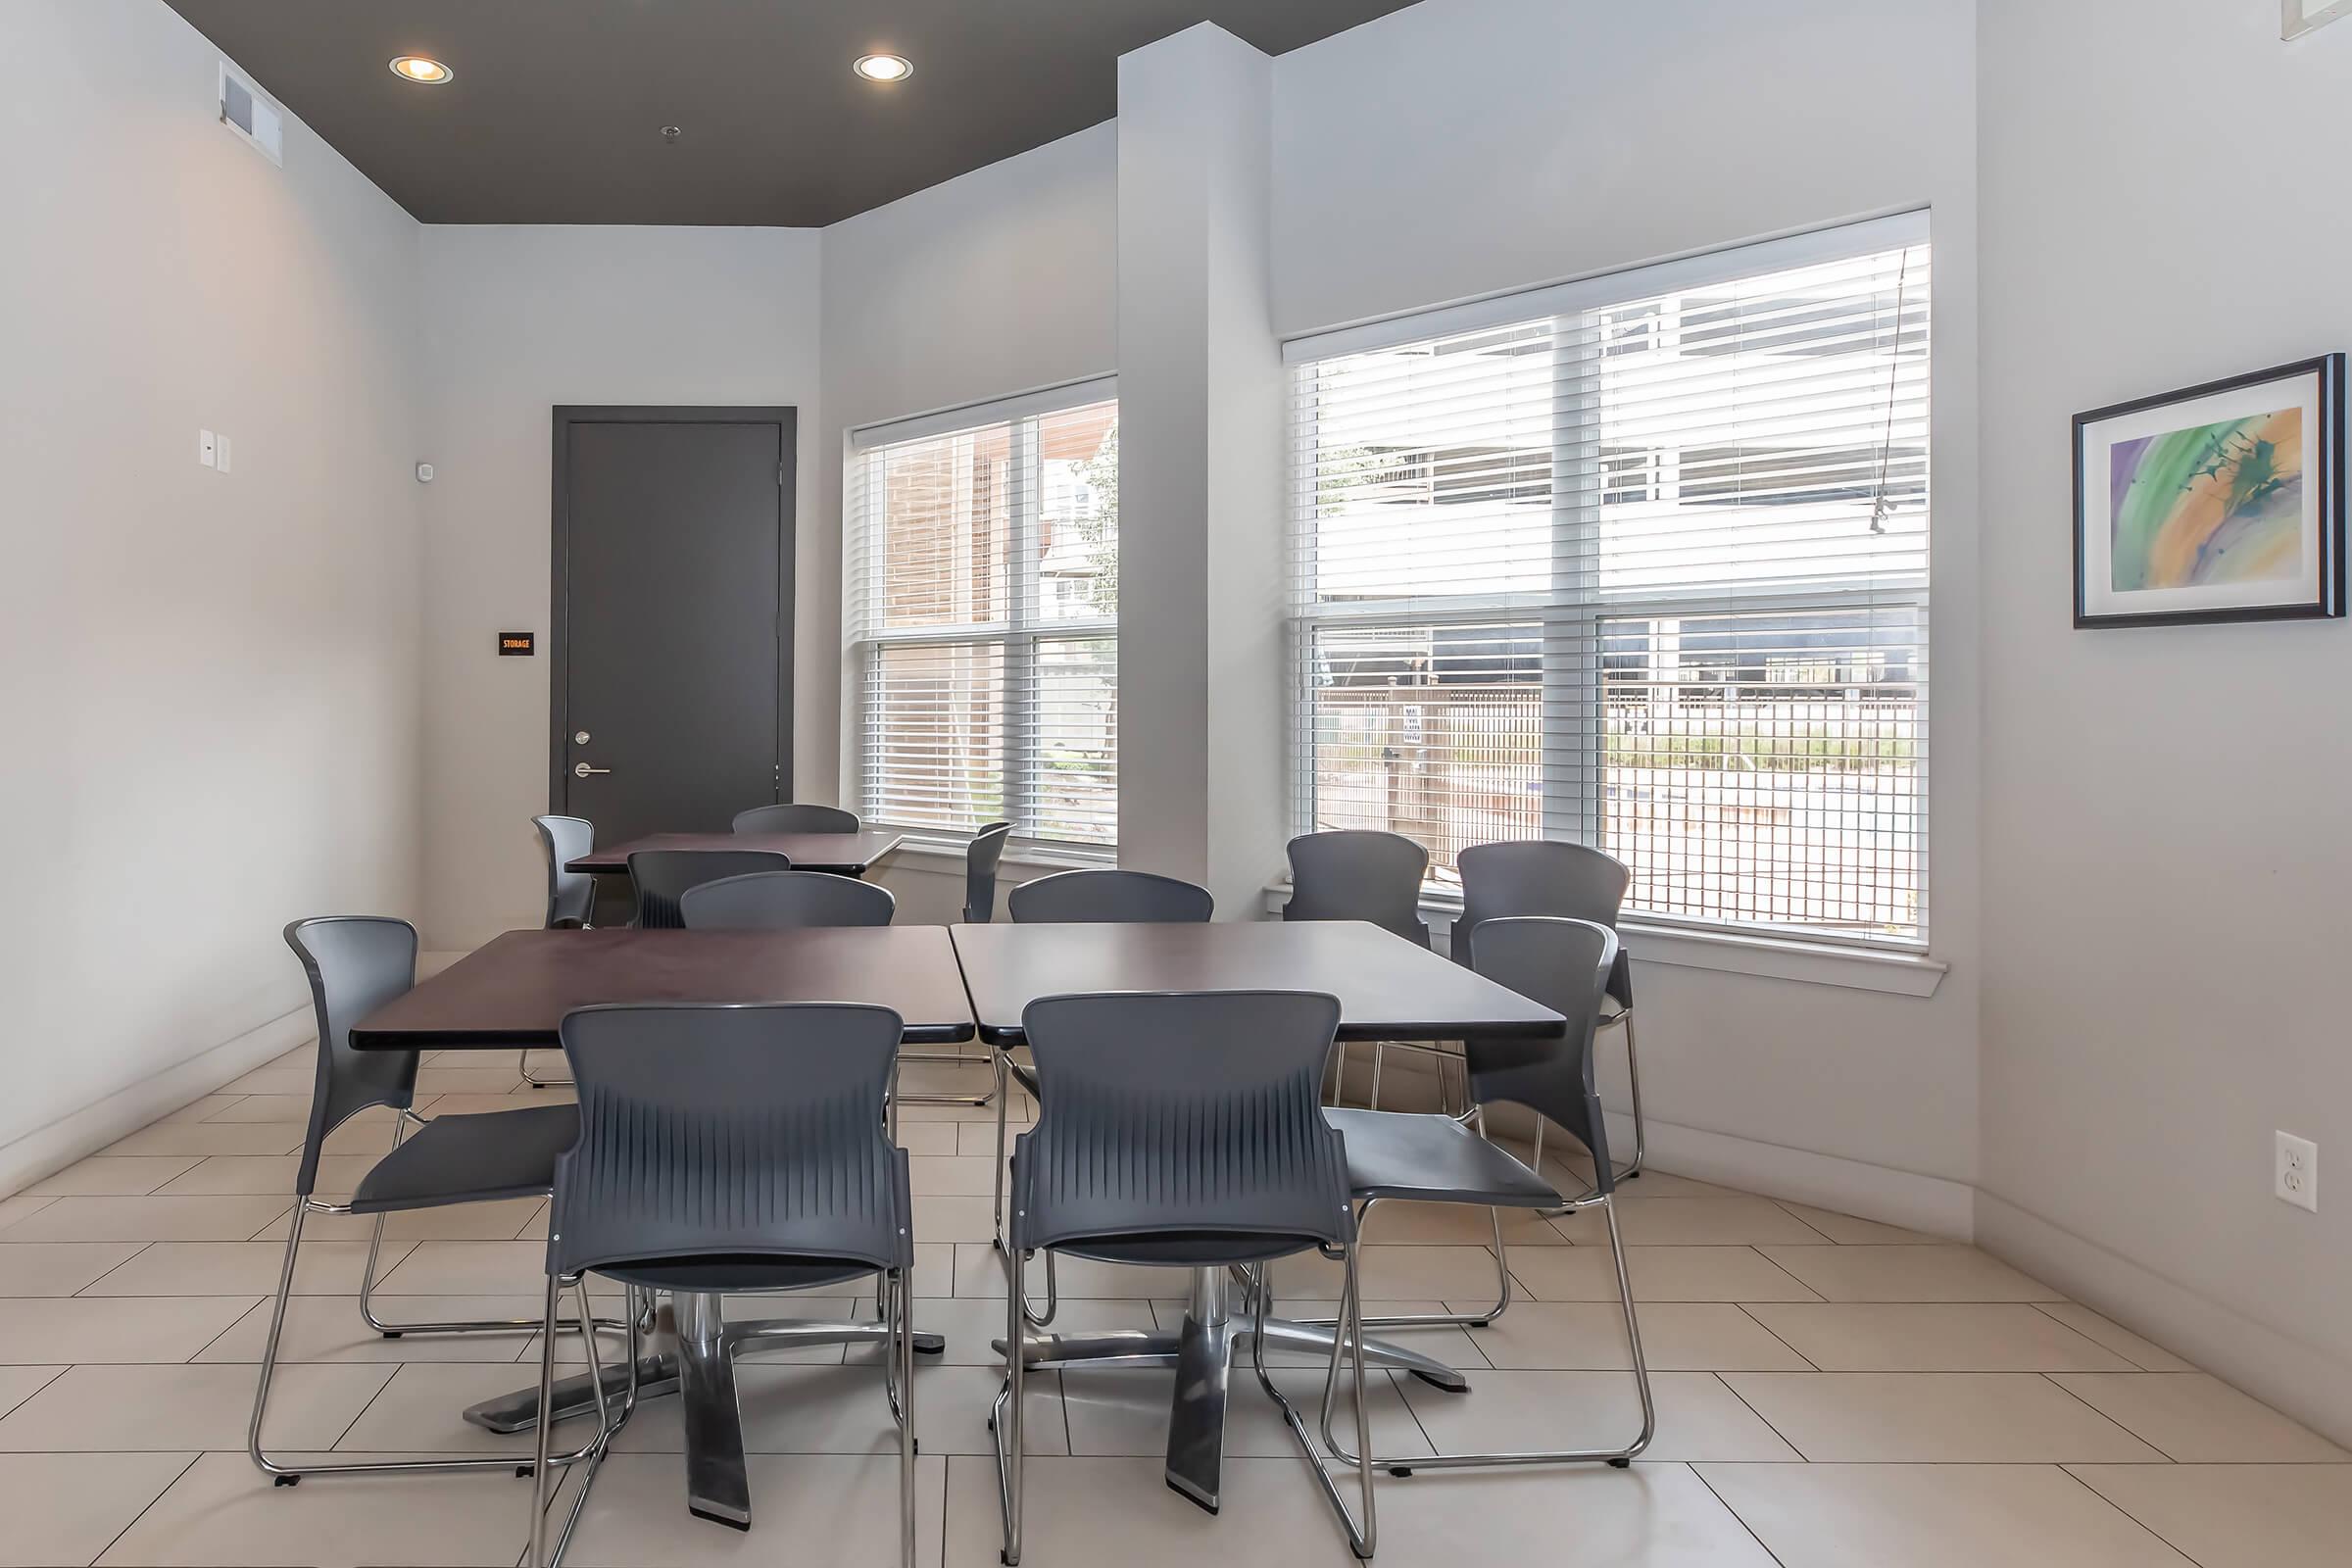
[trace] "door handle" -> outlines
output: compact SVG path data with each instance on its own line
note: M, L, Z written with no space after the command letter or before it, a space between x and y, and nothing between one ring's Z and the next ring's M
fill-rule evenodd
M595 767L584 761L575 764L573 771L575 776L583 779L591 776L611 773L611 769Z

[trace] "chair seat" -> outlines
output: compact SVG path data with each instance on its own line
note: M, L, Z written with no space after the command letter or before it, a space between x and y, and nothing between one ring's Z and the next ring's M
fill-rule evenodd
M1451 1116L1329 1108L1325 1117L1345 1135L1349 1184L1356 1197L1458 1202L1496 1206L1552 1207L1564 1200L1531 1168Z
M1252 1264L1288 1256L1322 1245L1318 1238L1279 1234L1253 1234L1219 1231L1099 1237L1054 1245L1054 1250L1067 1255L1117 1264L1171 1267L1212 1267Z
M804 1290L866 1277L878 1271L873 1264L852 1260L785 1258L762 1254L724 1254L692 1258L629 1260L595 1267L594 1274L643 1288L696 1294Z
M562 1104L487 1113L443 1116L429 1121L377 1163L360 1183L350 1208L356 1213L380 1213L466 1202L545 1195L551 1190L556 1157L577 1140L578 1120L575 1105Z

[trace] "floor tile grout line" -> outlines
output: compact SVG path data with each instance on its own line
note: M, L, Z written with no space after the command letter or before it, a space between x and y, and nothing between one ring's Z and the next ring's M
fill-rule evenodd
M154 1239L140 1244L135 1250L79 1289L72 1293L68 1299L82 1298L95 1291L97 1287L144 1254L158 1244ZM114 1298L114 1293L109 1293L109 1298ZM147 1298L142 1297L134 1297L130 1298ZM222 1293L232 1295L241 1293Z
M2187 1562L2197 1564L2202 1568L2202 1560L2194 1557L2145 1521L2140 1519L2113 1498L2109 1497L2076 1474L2068 1462L2060 1462L2055 1467L2069 1479L2094 1498L2143 1530L2147 1535Z
M55 1385L78 1365L87 1363L66 1363L58 1365L55 1373L38 1387L28 1392L0 1409L1 1420ZM49 1450L20 1450L24 1451L53 1451Z
M1782 1344L1811 1370L1817 1372L1827 1370L1821 1367L1802 1351L1777 1333L1751 1310L1751 1303L1734 1302L1733 1306L1776 1342ZM1809 1303L1752 1303L1757 1304L1813 1304Z
M216 1345L232 1333L251 1315L256 1307L275 1299L273 1295L256 1298L221 1330L180 1362L159 1364L197 1364L197 1360ZM163 1298L133 1298L133 1299L163 1299Z
M2169 1462L2178 1463L2181 1462L2153 1440L2142 1436L2112 1415L2093 1404L2079 1393L2058 1380L2052 1373L2036 1374L2127 1436L2160 1454ZM2182 1375L2141 1372L2120 1374L2112 1373L2094 1375L2147 1377L2179 1376Z
M331 1453L342 1451L342 1444L365 1416L389 1389L392 1383L413 1363L402 1362L394 1365L384 1380L354 1414L324 1451Z
M1774 1562L1786 1568L1786 1562L1763 1539L1755 1529L1734 1505L1716 1490L1695 1461L1686 1461L1686 1466L1694 1478L1740 1526Z
M1742 1395L1723 1372L1710 1373L1743 1407L1749 1409L1790 1451L1797 1454L1799 1462L1808 1464L1816 1462L1795 1443L1771 1422L1767 1416Z
M2124 1350L2105 1346L2082 1329L2068 1323L2047 1308L2057 1305L2082 1305L2082 1303L2068 1300L2053 1302L2033 1301L2025 1303L2060 1325L2124 1360L2134 1370L2153 1375L2164 1375L2177 1372L2178 1368L2160 1368L2147 1366L2142 1361ZM2175 1360L2185 1363L2185 1357L2180 1357L2120 1324L2112 1324L2121 1331L2142 1340ZM2087 1312L2093 1309L2083 1306ZM2203 1370L2192 1366L2191 1370ZM2096 1316L2105 1317L2094 1312Z
M94 1565L111 1552L131 1530L167 1495L178 1485L201 1460L208 1450L199 1450L189 1453L187 1460L139 1511L117 1532L88 1561ZM159 1450L164 1451L187 1451L183 1450Z
M1821 1238L1822 1243L1833 1246L1852 1245L1838 1243L1836 1238L1828 1235L1789 1208L1788 1204L1776 1200L1766 1200L1797 1223ZM1815 1245L1809 1243L1788 1245Z

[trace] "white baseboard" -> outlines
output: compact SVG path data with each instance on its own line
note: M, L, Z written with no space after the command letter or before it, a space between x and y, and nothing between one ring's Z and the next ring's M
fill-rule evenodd
M12 1195L100 1149L105 1148L315 1037L313 1007L309 1003L106 1097L0 1148L0 1195Z
M2352 1365L2327 1351L2260 1324L2238 1311L2000 1198L1978 1191L1976 1240L1986 1250L2250 1395L2280 1409L2339 1444L2352 1445Z
M1970 1240L1976 1227L1976 1189L1965 1183L1661 1121L1653 1115L1647 1121L1645 1162L1667 1172L1960 1241ZM1622 1162L1634 1146L1631 1116L1613 1111L1606 1114L1613 1154ZM1640 1197L1639 1182L1624 1190L1627 1197Z

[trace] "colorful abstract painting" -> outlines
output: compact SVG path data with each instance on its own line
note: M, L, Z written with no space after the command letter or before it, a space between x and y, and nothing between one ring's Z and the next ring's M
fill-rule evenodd
M2074 416L2074 619L2080 628L2341 616L2345 606L2345 355L2338 353L2085 412Z
M2303 572L2303 411L2298 407L2115 443L2110 449L2111 586L2119 592L2296 579Z

